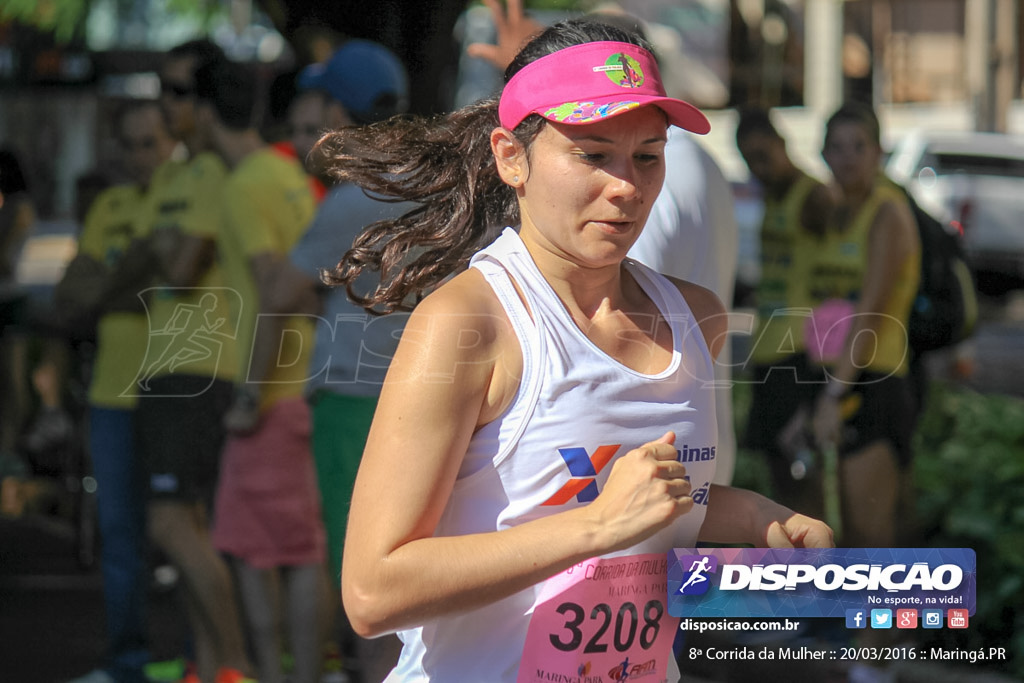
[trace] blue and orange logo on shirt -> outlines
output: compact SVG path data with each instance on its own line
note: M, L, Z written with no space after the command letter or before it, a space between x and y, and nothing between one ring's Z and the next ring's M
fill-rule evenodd
M614 457L621 448L621 444L598 446L591 456L584 447L559 448L558 451L569 470L571 477L558 491L541 504L544 506L554 506L567 504L574 496L579 503L586 503L595 500L599 493L596 478ZM678 462L688 463L714 460L716 456L716 446L690 447L685 444L676 450ZM691 493L696 504L707 505L709 481ZM685 477L689 482L689 474Z
M570 480L541 505L548 506L563 505L575 496L578 502L590 502L597 498L599 492L596 481L596 477L612 459L620 448L622 444L599 446L591 457L583 447L565 448L558 449L571 474Z

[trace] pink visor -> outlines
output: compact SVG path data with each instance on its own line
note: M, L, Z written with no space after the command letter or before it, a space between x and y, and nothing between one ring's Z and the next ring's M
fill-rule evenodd
M629 43L602 41L583 44L563 49L532 62L515 74L505 86L499 102L499 118L502 126L512 130L528 116L535 113L550 121L572 124L588 124L646 105L656 105L665 112L671 124L698 134L710 132L710 122L694 105L666 95L655 59L647 50Z

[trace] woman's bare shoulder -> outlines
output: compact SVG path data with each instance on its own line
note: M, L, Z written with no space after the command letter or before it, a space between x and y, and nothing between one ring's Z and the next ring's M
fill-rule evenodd
M448 361L488 364L506 352L518 348L515 334L500 301L483 274L473 268L453 277L423 299L414 309L403 332L403 342L407 340Z
M414 309L413 316L457 316L467 324L482 330L493 325L505 316L500 301L482 273L477 269L469 268L448 280L427 296Z
M484 387L478 425L494 420L510 404L519 386L523 363L520 342L500 301L481 272L470 269L451 279L428 296L415 308L402 338L422 351L418 354L413 351L413 364L428 372L457 373L453 377L466 379L472 384L479 382Z

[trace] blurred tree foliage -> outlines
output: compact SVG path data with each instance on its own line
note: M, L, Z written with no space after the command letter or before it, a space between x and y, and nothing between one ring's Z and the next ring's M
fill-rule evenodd
M914 485L913 518L905 545L912 547L945 548L970 548L976 552L977 602L968 630L922 629L916 633L922 645L987 652L990 647L1007 647L1007 661L982 661L972 666L1007 673L1024 681L1024 400L1012 396L983 394L937 380L932 383L914 438L913 481ZM740 448L737 455L735 485L772 495L768 470L761 454ZM735 419L740 432L746 423L750 397L749 386L741 382L733 387Z
M931 388L925 410L915 436L915 481L919 533L925 546L973 548L977 557L977 610L968 629L958 632L942 629L928 633L967 648L1008 647L1009 662L992 662L992 667L1010 671L1024 681L1024 399L1000 395L986 395L936 382Z
M84 23L91 0L5 0L0 6L0 22L16 21L46 32L53 32L58 41L65 42L70 40L78 27Z
M330 43L350 37L379 41L395 51L409 71L411 112L425 115L449 109L452 96L451 87L462 49L453 38L453 31L460 15L474 0L375 0L369 3L358 0L248 0L263 12L276 29L292 45L300 66L322 56L310 51L309 39L324 35ZM86 19L95 0L0 0L0 22L30 27L42 31L59 44L84 43ZM158 1L172 13L198 20L200 26L213 27L215 17L223 17L229 6L225 0L111 0L120 6L129 8ZM596 0L524 0L527 10L586 11L594 7Z
M59 42L68 42L88 16L93 0L4 0L0 5L0 22L16 21L46 32L52 32ZM223 10L222 4L214 0L168 0L167 5L169 10L185 15L190 15L208 19ZM525 0L524 5L527 9L562 10L574 10L585 11L595 4L595 0ZM301 8L306 3L287 0L255 0L255 4L262 7L277 24L279 19L294 16L293 8ZM435 0L435 2L422 2L426 5L437 4L442 0ZM470 5L470 0L462 0L462 6ZM346 3L365 7L365 6L361 3ZM344 5L343 1L329 4ZM448 2L449 6L461 4Z

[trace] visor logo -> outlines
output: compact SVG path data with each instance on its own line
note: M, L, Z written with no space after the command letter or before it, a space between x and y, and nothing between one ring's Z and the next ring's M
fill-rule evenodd
M612 82L621 87L630 88L637 88L643 85L645 77L639 62L632 57L624 53L613 53L606 61L604 65L593 67L594 72L603 72Z

